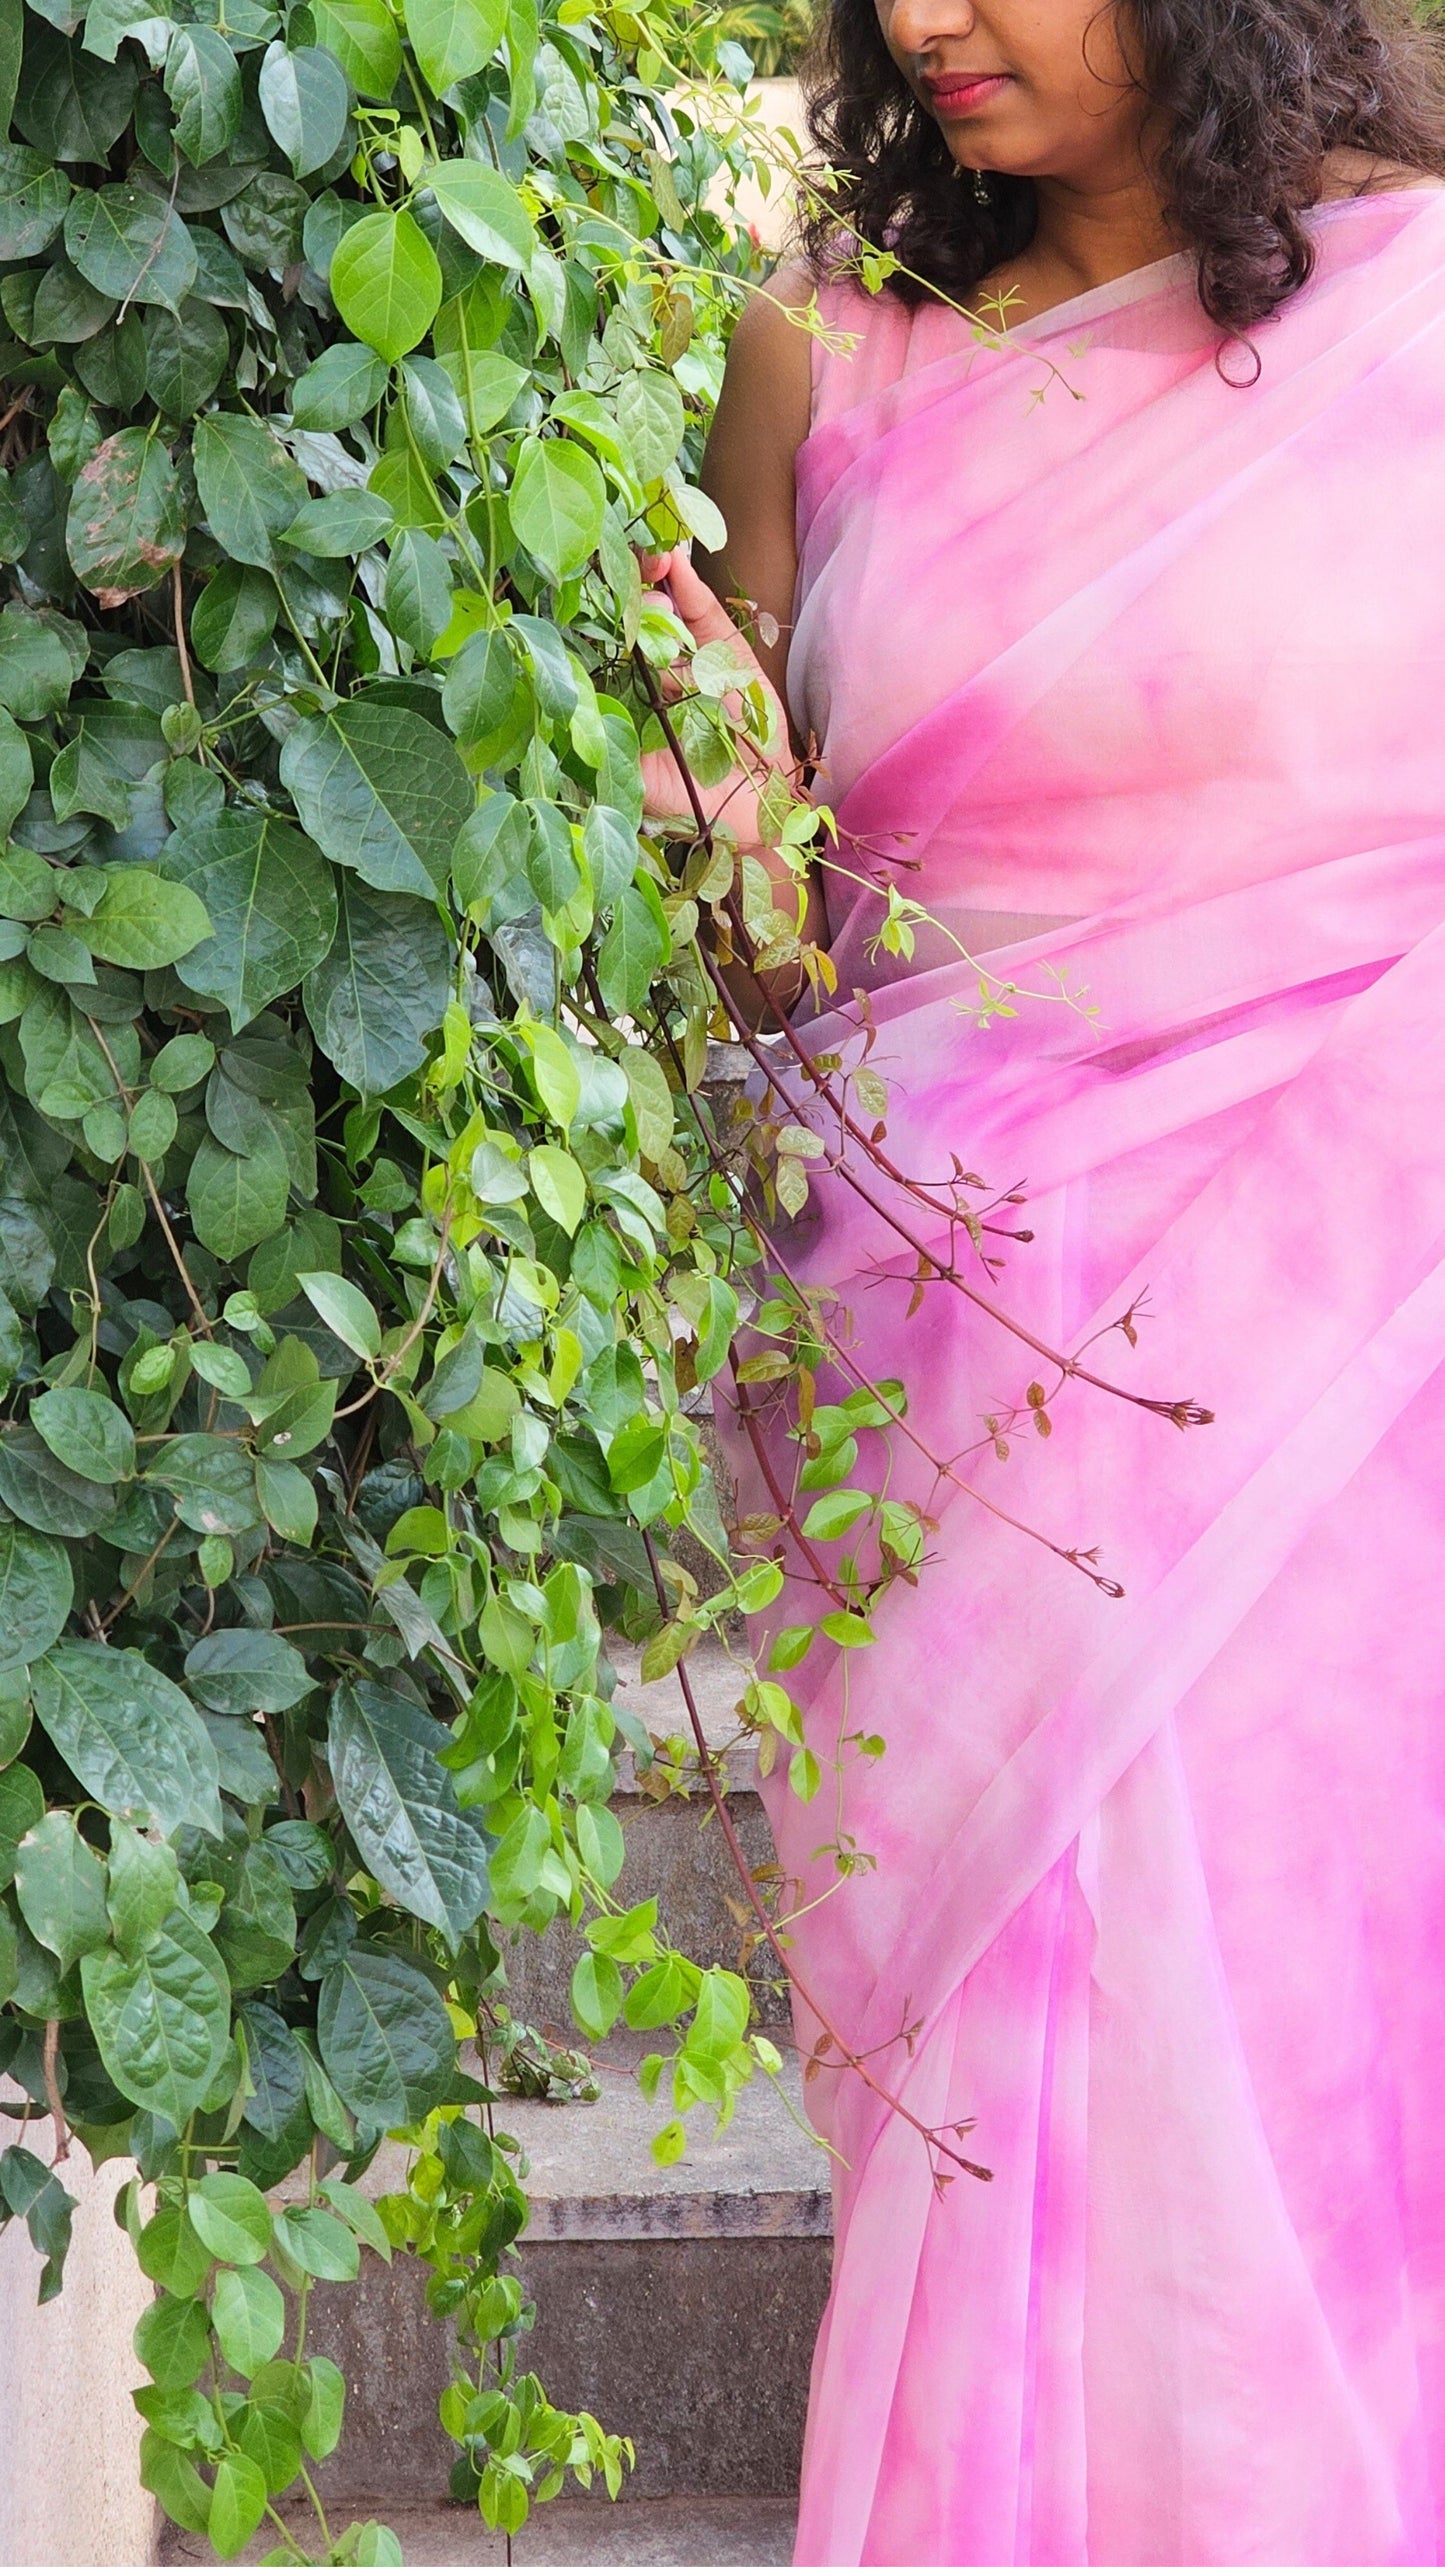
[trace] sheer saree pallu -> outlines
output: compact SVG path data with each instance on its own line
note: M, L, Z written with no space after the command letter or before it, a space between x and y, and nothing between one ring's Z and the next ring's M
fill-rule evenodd
M789 1681L825 1775L814 1801L767 1783L803 1977L839 2031L926 2126L974 2120L965 2147L994 2177L934 2187L924 2142L846 2070L814 2076L808 2102L835 2151L836 2277L814 2364L798 2567L1419 2567L1445 2556L1445 687L1445 196L1428 188L1320 210L1316 277L1258 341L1260 380L1226 383L1182 261L1164 262L982 350L957 318L830 288L829 318L861 334L856 355L824 355L799 476L802 563L790 682L858 883L829 889L837 998L796 1028L807 1049L863 1059L854 987L868 987L894 1167L945 1195L952 1162L1027 1197L995 1283L943 1217L846 1148L866 1195L814 1160L812 1202L776 1243L797 1280L830 1292L864 1374L905 1384L910 1434L890 1437L887 1486L936 1519L918 1583L888 1590L867 1649L818 1640ZM905 970L867 952L889 878L940 915L1072 920L988 956L1024 992L1012 1019L977 1022L978 970L933 936ZM1127 1390L1207 1405L1215 1422L1187 1428L1072 1380L1033 1433L1027 1386L1057 1376L997 1315L936 1280L908 1316L920 1243L1040 1342L1077 1351ZM767 1474L729 1396L717 1403L743 1512L772 1511ZM791 1491L801 1457L760 1386L749 1393L768 1470ZM796 1555L757 1639L826 1608ZM1067 1550L1100 1545L1121 1600L990 1512L995 1505ZM861 1435L859 1474L883 1486L883 1438ZM842 1836L870 1860L840 1878L827 1847ZM981 1424L1019 1410L1002 1463ZM1136 1349L1108 1326L1140 1302Z

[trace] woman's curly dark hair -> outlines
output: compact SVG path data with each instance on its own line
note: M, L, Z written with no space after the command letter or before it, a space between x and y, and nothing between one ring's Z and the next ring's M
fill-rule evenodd
M1125 8L1124 46L1141 88L1157 110L1163 138L1157 168L1166 219L1180 247L1197 258L1199 295L1206 313L1231 337L1257 326L1308 279L1316 253L1302 214L1322 196L1324 155L1343 146L1445 178L1445 71L1438 41L1420 27L1405 0L1104 0ZM873 0L832 0L801 70L812 138L841 181L827 196L807 198L797 222L802 245L819 266L835 260L848 235L891 249L911 274L894 273L888 289L911 304L933 290L964 301L988 274L1026 248L1035 228L1033 180L990 173L985 205L961 184L938 124L911 91L884 44Z

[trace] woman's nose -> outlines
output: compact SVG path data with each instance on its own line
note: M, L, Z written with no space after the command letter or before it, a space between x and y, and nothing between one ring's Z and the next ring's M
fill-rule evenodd
M885 37L895 56L907 57L921 63L929 51L947 42L967 41L978 24L978 11L971 0L890 0L883 0L883 25Z

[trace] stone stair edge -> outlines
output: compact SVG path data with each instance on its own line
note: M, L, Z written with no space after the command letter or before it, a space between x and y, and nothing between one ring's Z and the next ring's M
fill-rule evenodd
M826 2237L832 2234L831 2162L825 2146L806 2129L799 2062L787 2052L776 2080L761 2070L739 2095L728 2127L718 2134L710 2109L696 2106L687 2116L688 2148L682 2159L663 2167L651 2155L651 2138L669 2117L666 2104L646 2098L637 2082L636 2067L653 2037L627 2034L597 2045L591 2054L603 2077L598 2101L553 2103L509 2094L491 2108L496 2129L519 2142L528 2168L522 2179L532 2208L523 2248L556 2243L744 2237ZM387 2142L361 2180L370 2197L402 2187L407 2152L400 2143Z
M613 2507L598 2499L562 2497L535 2512L529 2525L512 2539L514 2567L788 2567L797 2510L790 2498L653 2498ZM474 2512L459 2505L378 2509L401 2542L405 2567L502 2567L508 2553L503 2535L489 2533ZM192 2562L213 2562L208 2542L171 2529L162 2535L157 2567L192 2567ZM261 2534L237 2567L253 2567L274 2544L274 2531Z

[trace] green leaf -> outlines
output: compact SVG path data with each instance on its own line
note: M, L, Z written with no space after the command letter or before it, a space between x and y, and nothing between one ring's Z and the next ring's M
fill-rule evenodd
M214 1751L195 1711L179 1688L135 1651L80 1640L61 1642L34 1670L34 1701L39 1722L88 1794L114 1815L155 1821L165 1832L185 1824L219 1836L221 1824Z
M459 1808L450 1775L438 1756L446 1735L430 1717L401 1696L365 1679L341 1684L333 1697L326 1753L338 1801L364 1862L380 1885L407 1912L442 1930L455 1946L482 1913L488 1892L488 1836L477 1812Z
M131 1113L124 1145L146 1165L160 1165L175 1139L178 1127L177 1110L171 1098L162 1092L148 1090L139 1097ZM207 1377L201 1364L202 1378Z
M352 333L388 363L394 363L426 337L442 300L442 272L434 250L414 218L402 209L365 215L346 232L333 257L328 283L339 314Z
M335 431L352 426L383 400L389 383L389 370L371 348L345 343L325 349L298 379L292 389L292 417L299 428L314 431Z
M405 14L408 35L416 58L431 90L439 97L456 82L482 70L491 60L501 40L507 17L505 0L406 0Z
M0 1685L0 1768L13 1763L22 1752L27 1742L32 1724L28 1699ZM14 1678L15 1669L7 1671Z
M681 390L673 376L657 368L640 368L624 373L613 397L617 421L624 435L634 470L644 484L663 476L674 461L682 442L686 417Z
M280 279L303 258L304 223L308 207L307 193L295 180L263 168L241 193L222 208L222 221L228 237L245 264Z
M113 146L131 120L138 79L136 64L130 57L110 65L83 53L59 35L32 22L28 30L26 76L17 99L16 121L26 138L40 152L54 159L105 168Z
M73 487L66 522L66 549L75 574L104 607L114 607L157 585L180 559L185 540L185 522L179 480L166 449L151 429L127 428L106 439L82 468Z
M873 1507L874 1499L868 1492L849 1489L836 1489L818 1498L810 1508L804 1521L803 1530L810 1539L829 1540L841 1538Z
M73 1602L73 1579L69 1555L60 1543L16 1522L0 1522L0 1670L12 1669L43 1657L63 1631Z
M404 425L407 443L417 451L430 472L441 474L461 455L469 437L467 415L448 370L433 357L413 356L403 363ZM390 432L395 441L402 429L402 419L394 418Z
M866 1646L875 1641L876 1633L862 1614L839 1610L822 1616L817 1627L829 1638L848 1648Z
M193 449L197 488L206 520L216 540L232 560L262 569L275 568L274 539L293 521L308 495L304 476L267 427L238 413L215 413L197 422Z
M75 194L66 213L64 231L66 250L78 273L100 293L117 303L160 304L176 311L197 283L197 257L185 226L164 201L132 186L120 185Z
M167 2292L183 2300L192 2298L200 2291L211 2269L211 2260L179 2205L165 2204L145 2225L136 2243L137 2260L143 2273Z
M515 533L541 567L554 580L564 579L584 567L601 538L606 508L606 486L598 463L584 448L572 441L534 436L524 440L509 497L509 512Z
M124 411L135 409L145 389L143 318L139 312L134 311L119 317L78 347L74 361L77 377L94 399L107 408ZM150 308L157 314L162 306Z
M74 682L74 668L61 636L31 610L11 605L0 611L0 702L19 722L39 721L65 708ZM39 915L46 916L54 903L57 886L46 867L49 896ZM13 909L6 903L5 915L26 915L27 911Z
M280 538L286 545L321 558L345 558L361 554L379 542L394 526L394 514L388 503L371 490L343 490L308 502Z
M750 1999L746 1984L737 1974L715 1967L704 1973L697 1997L694 2018L687 2035L687 2050L704 2058L721 2060L734 2050L745 2034L750 2014Z
M165 1043L150 1061L149 1072L152 1087L172 1095L181 1095L197 1086L209 1073L215 1062L215 1049L208 1037L200 1034L178 1034Z
M0 1888L7 1886L14 1877L18 1847L27 1834L41 1822L45 1811L45 1798L37 1778L28 1765L13 1765L0 1773Z
M621 1824L611 1810L603 1806L583 1802L576 1812L576 1830L578 1851L590 1874L608 1888L615 1882L624 1866L626 1848Z
M33 787L34 775L29 744L8 712L0 717L0 826L7 831L23 808Z
M359 2240L389 2264L392 2260L391 2240L375 2206L357 2184L348 2183L340 2173L324 2178L320 2188L326 2200Z
M20 0L3 0L0 10L0 128L7 128L14 109L23 51L25 13Z
M125 1958L132 1960L153 1943L181 1894L178 1860L170 1845L148 1839L119 1819L110 1820L110 1858L108 1868L108 1907L114 1941Z
M601 2041L611 2031L621 2010L623 1999L623 1982L616 1962L604 1954L588 1952L582 1955L574 1969L571 1982L571 2002L577 2021L589 2039Z
M104 867L104 889L94 911L75 928L96 957L135 970L157 969L180 960L211 934L211 922L205 906L192 890L140 864L118 864Z
M360 2268L360 2252L357 2238L336 2216L318 2207L298 2207L278 2210L275 2221L277 2243L303 2271L322 2281L347 2282L355 2280Z
M340 2442L346 2395L344 2375L328 2357L313 2355L306 2367L309 2386L309 2398L302 2424L303 2437L307 2451L317 2460L328 2458Z
M243 107L240 68L230 43L216 30L203 24L175 27L167 54L163 86L176 114L175 141L180 152L196 167L212 160L230 145L239 130Z
M228 1150L208 1132L202 1137L187 1178L186 1200L196 1237L215 1255L228 1264L273 1234L284 1224L290 1189L290 1170L281 1137L268 1124L257 1128L250 1150L244 1155Z
M113 1950L87 1955L80 1965L86 2008L107 2073L122 2094L182 2130L215 2081L229 2039L230 1991L216 1948L187 1914L176 1909L155 1941L142 1953L129 1961ZM166 2381L153 2371L159 2385L189 2385L189 2380Z
M323 1979L319 1996L318 2032L323 2062L341 2098L370 2131L386 2130L422 2119L447 2093L454 2073L456 2044L450 2020L431 1980L400 1955L357 1944Z
M447 627L452 613L452 583L449 565L440 544L419 529L406 528L398 534L392 548L385 581L384 600L386 616L392 630L422 656L428 655Z
M537 242L536 230L518 192L501 173L482 161L457 158L429 170L427 180L446 219L463 240L483 258L515 271L529 265Z
M577 1161L566 1151L548 1143L529 1151L527 1165L533 1189L543 1208L570 1236L574 1234L586 1211L587 1193L585 1174Z
M212 2324L224 2358L233 2371L248 2379L276 2356L285 2337L286 2313L282 2292L271 2276L252 2265L222 2271L217 2277L211 2305Z
M395 20L383 0L312 0L311 13L317 43L336 57L352 86L361 97L386 102L395 88L401 69L401 44Z
M217 2467L207 2526L211 2548L223 2559L238 2557L265 2516L268 2499L266 2479L260 2467L245 2452L231 2448L222 2457Z
M476 632L453 659L443 687L443 709L448 723L467 752L473 770L507 766L516 756L535 725L535 698L505 631Z
M640 879L624 890L614 905L613 921L599 947L597 961L598 983L606 1006L614 1013L635 1015L644 1008L653 979L669 958L672 943L659 909L642 888Z
M381 1326L373 1307L358 1288L340 1276L324 1271L298 1272L297 1282L328 1328L342 1344L365 1360L379 1358L382 1346Z
M41 1532L73 1539L84 1539L103 1527L115 1512L115 1493L84 1480L55 1459L33 1428L29 1424L0 1433L0 1500L24 1523ZM0 1220L18 1218L19 1207L12 1205L0 1208Z
M144 315L145 389L168 419L178 422L189 417L211 397L227 367L230 351L229 333L217 309L193 294L174 312L154 304Z
M540 1023L527 1028L532 1058L533 1076L539 1098L552 1121L564 1128L569 1127L581 1104L581 1076L572 1052L562 1034L552 1026Z
M158 1458L149 1465L146 1478L173 1492L181 1520L199 1534L227 1536L247 1531L260 1521L252 1470L245 1452L232 1442L201 1433L174 1437L162 1445Z
M267 571L228 560L211 579L191 612L192 643L205 668L222 673L247 666L259 656L270 638L280 607L279 591Z
M206 2309L197 2299L164 2297L145 2311L135 2327L133 2340L137 2357L161 2390L176 2391L189 2388L199 2377L210 2355L211 2339Z
M243 1626L209 1634L193 1644L185 1660L185 1678L198 1701L217 1714L249 1717L252 1713L280 1714L300 1702L312 1688L312 1679L300 1652L279 1634Z
M71 197L70 182L47 155L12 142L0 143L0 259L11 263L41 255L60 229Z
M110 1933L104 1867L80 1833L71 1812L53 1809L30 1830L18 1848L15 1867L16 1893L22 1916L36 1940L56 1956L63 1975L83 1956L109 1943Z
M301 178L332 160L345 137L350 111L350 92L346 76L337 59L322 47L308 46L290 50L279 38L268 47L259 75L259 92L262 111L273 139L290 160L296 177Z
M655 2134L650 2144L652 2156L658 2165L665 2168L679 2162L685 2154L687 2142L685 2126L680 2119L674 2118L660 2128Z
M318 1520L318 1502L312 1482L293 1464L258 1457L255 1467L255 1485L266 1523L285 1541L308 1547L314 1536Z
M133 1429L122 1411L104 1394L72 1388L46 1391L31 1404L30 1421L56 1457L79 1476L103 1486L134 1476L135 1448Z
M189 2533L205 2535L210 2515L210 2492L193 2459L150 2427L140 2438L139 2477L142 2487L154 2494L168 2519Z
M245 2042L246 2061L252 2090L242 2108L246 2123L274 2144L296 2117L306 2097L306 2055L286 2020L270 2006L254 2002L239 2009L238 2025ZM270 1830L265 1841L274 1852L275 1830Z
M373 2521L362 2527L356 2550L356 2567L404 2567L401 2546L396 2534L385 2526ZM511 2521L510 2528L519 2530L525 2517L525 2511ZM513 2489L525 2495L517 2479L513 2478L508 2481Z
M260 2264L269 2252L271 2241L271 2214L264 2195L247 2179L235 2173L218 2171L206 2175L187 2192L187 2208L193 2227L209 2254L220 2262L234 2267Z
M96 335L116 314L116 303L82 277L67 258L56 259L41 275L34 296L27 336L35 345L75 345ZM18 280L6 279L2 298L8 315L12 310L12 292Z
M472 789L451 741L423 716L396 705L370 702L363 696L295 726L281 755L281 779L294 798L303 826L335 863L352 869L377 891L413 893L429 900L446 884L455 839L472 806Z
M236 1032L305 978L330 950L336 931L337 903L332 872L312 843L270 812L240 809L223 813L206 826L176 831L161 856L168 879L184 886L208 920L212 932L178 959L177 973L187 988L225 1004Z

